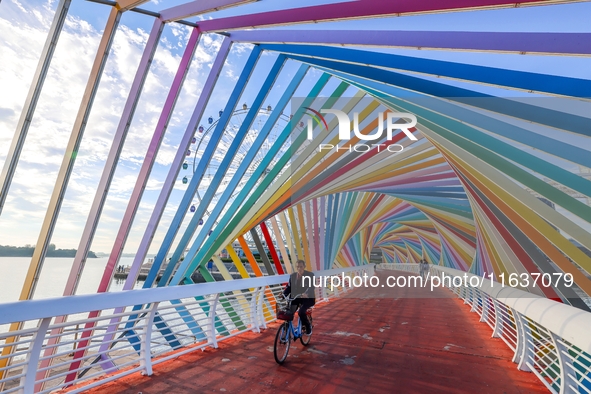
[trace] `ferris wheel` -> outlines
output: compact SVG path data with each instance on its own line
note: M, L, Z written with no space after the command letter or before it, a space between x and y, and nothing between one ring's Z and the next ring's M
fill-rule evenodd
M241 109L234 110L225 129L194 196L193 204L189 208L190 212L194 212L210 185L239 130L249 109L247 104L243 104ZM254 148L254 144L260 132L269 119L273 107L268 106L264 109L260 109L257 114L233 159L230 165L218 184L213 198L205 212L205 216L209 216L211 209L218 203L219 199L234 176L248 153ZM224 111L219 111L217 119L212 116L208 117L206 126L200 125L192 141L191 149L187 151L187 158L183 164L182 183L186 184L194 174L215 129ZM246 183L250 179L280 135L290 125L291 115L281 114L269 133L256 153L237 186L226 203L233 201ZM282 145L279 151L268 166L264 170L258 183L268 174L276 163L291 146L291 138L288 138ZM305 125L300 121L293 129L292 135L301 132ZM203 217L198 224L203 225ZM286 170L282 169L278 176Z

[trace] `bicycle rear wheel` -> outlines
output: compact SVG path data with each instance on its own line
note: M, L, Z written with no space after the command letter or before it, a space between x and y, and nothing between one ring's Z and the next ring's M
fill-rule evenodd
M300 341L304 346L308 346L308 345L310 342L312 334L308 334L302 333L302 334L300 337ZM308 315L308 319L310 323L310 326L313 327L313 320L312 315Z
M275 361L279 364L283 364L287 357L289 351L291 340L289 333L289 323L285 321L280 327L277 332L275 339L274 346L274 355Z

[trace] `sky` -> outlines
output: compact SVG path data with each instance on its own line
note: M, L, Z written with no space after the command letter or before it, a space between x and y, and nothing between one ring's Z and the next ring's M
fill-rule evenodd
M110 7L85 1L73 1L50 68L0 222L0 245L36 245L39 233L97 47ZM80 148L52 240L60 248L77 248L127 94L153 22L152 17L126 11L122 17ZM98 252L110 252L138 172L189 35L190 28L174 23L166 26L125 143L91 250ZM0 161L4 163L58 0L5 0L0 3ZM369 24L363 21L300 25L293 28L306 28L422 30L591 32L591 2L574 4L377 19ZM222 39L218 34L203 35L200 42L160 150L125 248L125 253L135 253L161 187ZM448 60L591 79L591 59L578 57L525 56L504 54L389 49L385 51L404 55ZM230 93L252 48L250 44L236 44L232 49L205 114L216 118ZM239 104L252 102L257 89L277 56L272 53L264 53ZM156 251L186 187L177 181L150 251ZM297 62L287 61L265 104L273 106L299 66ZM266 9L291 7L295 3L284 0L264 0L247 6L248 13ZM183 2L160 0L143 4L142 8L158 11ZM298 90L303 96L321 73L311 70ZM234 10L227 10L203 17L230 15ZM320 0L307 0L297 4L316 4Z

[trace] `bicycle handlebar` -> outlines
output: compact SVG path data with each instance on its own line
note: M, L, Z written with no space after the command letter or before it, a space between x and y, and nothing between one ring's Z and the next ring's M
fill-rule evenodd
M302 293L297 295L293 297L289 296L286 296L282 293L281 293L285 300L292 301L298 298L300 298L307 293Z

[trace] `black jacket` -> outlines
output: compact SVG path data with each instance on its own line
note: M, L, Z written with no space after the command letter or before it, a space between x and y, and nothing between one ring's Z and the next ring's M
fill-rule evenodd
M303 275L301 279L298 284L297 277L297 272L292 273L290 276L289 282L286 288L283 293L285 295L291 294L293 296L300 295L298 294L306 293L309 299L315 299L315 293L313 285L314 273L309 271L304 271ZM303 279L308 278L310 279Z

